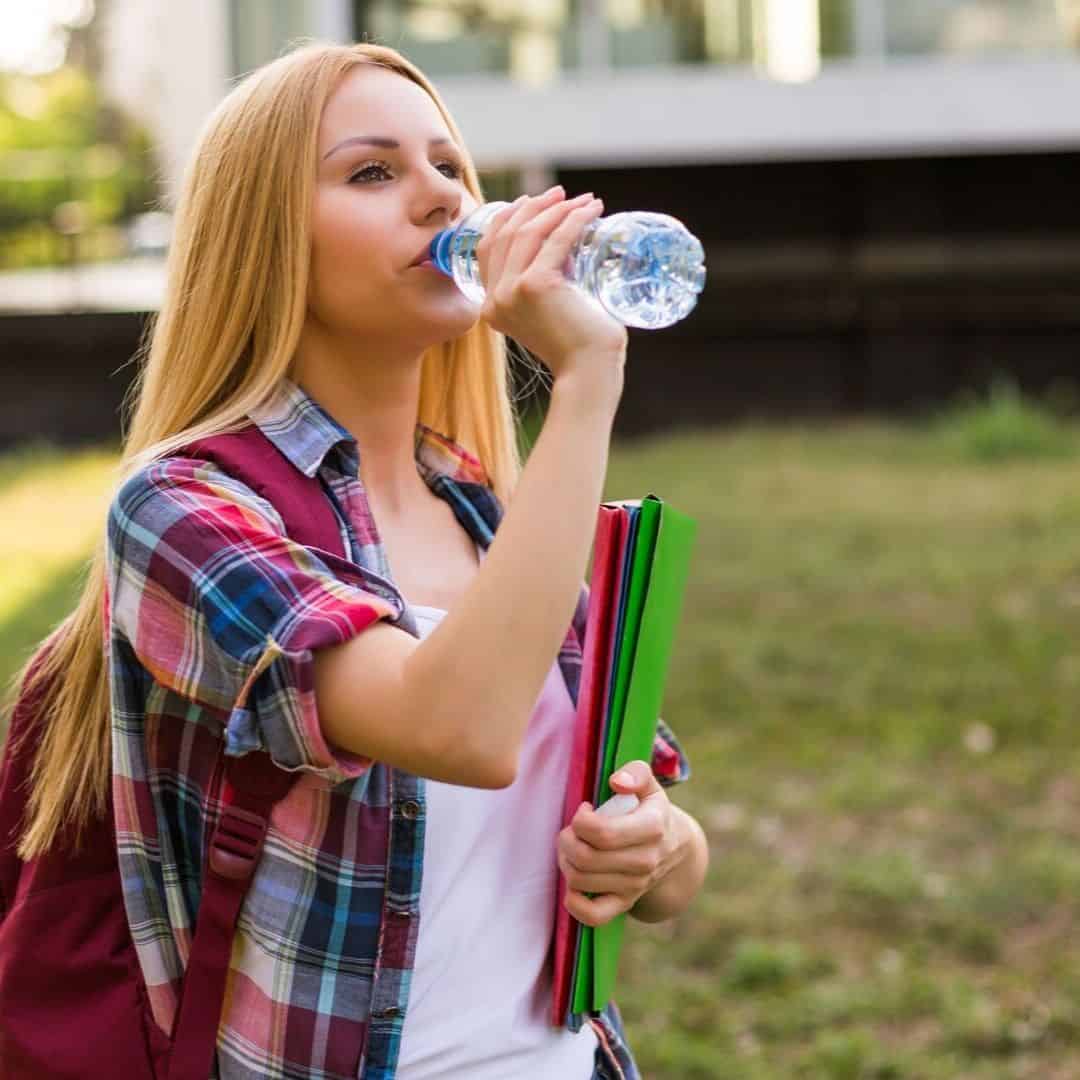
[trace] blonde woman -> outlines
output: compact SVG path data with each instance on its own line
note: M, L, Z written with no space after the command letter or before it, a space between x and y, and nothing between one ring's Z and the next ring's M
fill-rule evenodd
M629 910L644 921L671 918L700 888L707 858L700 826L670 802L663 787L687 775L685 759L662 723L653 763L631 762L625 783L644 803L625 819L605 820L587 806L559 833L580 646L581 588L623 375L626 331L564 281L560 268L572 243L602 204L555 189L505 208L479 248L488 299L480 308L422 260L431 238L483 200L461 136L430 83L397 53L381 47L305 45L250 75L223 100L202 133L180 195L164 300L143 367L104 543L45 674L61 674L37 768L22 857L44 852L57 832L101 809L111 784L125 909L155 1024L171 1031L198 908L205 837L221 808L222 756L261 750L302 778L275 809L255 877L237 922L214 1071L221 1078L572 1078L637 1076L614 1005L575 1029L550 1027L550 948L559 866L568 874L570 912L595 926ZM172 455L188 442L254 424L297 470L318 479L337 516L348 561L289 539L272 504L213 463ZM554 387L546 423L524 469L518 458L502 334L512 335L550 368Z

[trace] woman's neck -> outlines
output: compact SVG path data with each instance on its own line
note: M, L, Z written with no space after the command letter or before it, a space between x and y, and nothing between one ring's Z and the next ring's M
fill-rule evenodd
M385 514L400 516L431 495L415 464L415 434L420 389L421 355L390 355L387 351L366 349L347 355L324 344L307 340L298 350L292 378L356 439L360 465L360 478L371 501Z

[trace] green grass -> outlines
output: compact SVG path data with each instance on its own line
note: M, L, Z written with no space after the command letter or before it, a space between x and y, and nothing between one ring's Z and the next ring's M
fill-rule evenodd
M7 687L10 677L20 668L35 644L69 611L77 597L88 554L104 526L109 487L117 456L111 448L101 448L65 453L46 446L35 446L0 456L0 689Z
M616 445L605 495L628 499L652 490L699 521L698 545L663 711L692 756L694 778L673 796L707 828L712 855L708 884L684 917L664 925L633 924L626 937L618 994L642 1071L651 1080L999 1080L1080 1078L1080 739L1080 457L1075 430L1058 423L1054 454L983 455L956 434L966 421L957 415L919 426L853 425L824 429L754 427ZM20 575L21 598L0 623L5 661L60 615L73 586L67 549L31 584ZM53 496L5 539L34 548L67 527L68 503ZM40 485L60 461L21 468L22 478L7 482L0 459L0 522L13 492Z
M668 1078L991 1078L1080 1076L1080 891L1077 823L1080 819L1080 744L1073 733L1080 693L1080 464L1075 433L1062 425L1054 455L1030 454L1027 446L989 457L955 434L968 418L957 415L920 426L860 425L823 429L746 428L724 434L692 433L620 447L612 457L606 495L629 499L652 489L699 521L699 539L663 713L689 748L696 776L674 798L701 819L710 836L712 863L707 888L689 912L671 926L635 926L626 945L621 998L645 1076Z

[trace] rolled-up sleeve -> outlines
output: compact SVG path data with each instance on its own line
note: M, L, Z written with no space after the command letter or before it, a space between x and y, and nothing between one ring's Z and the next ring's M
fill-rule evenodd
M662 787L670 788L689 779L691 774L690 763L674 732L662 718L658 718L657 727L651 754L651 770Z
M107 559L110 619L154 682L222 720L226 754L238 756L264 748L284 770L310 770L335 783L364 775L371 759L330 746L322 734L314 692L314 653L319 648L345 642L380 620L401 617L397 603L368 589L362 569L332 553L300 544L287 537L280 517L269 503L212 464L184 459L167 459L144 468L121 487L109 511Z

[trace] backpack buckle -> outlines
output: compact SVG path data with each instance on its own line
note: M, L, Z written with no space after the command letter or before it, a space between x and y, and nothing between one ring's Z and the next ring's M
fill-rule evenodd
M224 808L212 838L209 859L210 869L221 877L233 880L244 880L250 878L260 855L267 827L266 817L227 804Z

